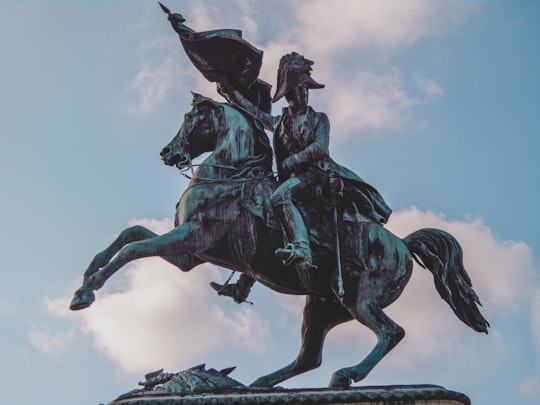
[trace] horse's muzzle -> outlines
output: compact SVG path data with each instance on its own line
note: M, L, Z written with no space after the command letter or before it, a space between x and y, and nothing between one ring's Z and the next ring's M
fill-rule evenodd
M174 152L173 153L169 147L164 147L160 153L161 158L164 163L169 166L176 166L180 169L186 167L189 163L189 157L188 153L184 152L182 153Z

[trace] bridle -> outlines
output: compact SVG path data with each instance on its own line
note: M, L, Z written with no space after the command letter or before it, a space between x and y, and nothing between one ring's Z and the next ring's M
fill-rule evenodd
M269 177L274 177L275 173L268 170L264 164L266 160L264 152L258 155L244 158L236 162L232 165L208 164L207 163L197 164L193 164L190 152L189 134L196 133L200 120L195 112L196 110L186 113L184 120L184 136L180 138L179 147L183 151L182 158L175 166L180 170L180 174L190 180L192 179L195 174L194 167L208 167L228 170L232 172L232 175L225 178L208 178L197 176L197 180L201 180L201 183L193 184L190 187L216 183L230 183L260 180ZM225 130L213 127L214 130L224 131ZM214 116L210 121L215 124ZM215 110L212 109L212 115ZM191 171L191 175L187 173Z

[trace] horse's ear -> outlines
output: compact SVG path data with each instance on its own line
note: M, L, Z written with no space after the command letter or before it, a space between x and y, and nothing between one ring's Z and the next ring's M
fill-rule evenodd
M217 103L212 99L199 94L192 91L192 93L191 91L193 97L192 104L193 107L198 106L207 105L211 107L211 108L215 108L219 107L219 104Z
M195 105L199 103L204 97L201 95L192 91L191 91L193 99L192 100L192 105Z

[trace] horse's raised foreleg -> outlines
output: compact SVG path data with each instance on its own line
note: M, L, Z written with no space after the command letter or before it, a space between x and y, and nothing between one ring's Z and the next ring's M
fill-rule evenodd
M271 387L285 380L305 372L319 367L322 361L322 351L325 337L328 331L337 325L353 319L351 315L346 311L344 307L331 299L314 296L307 296L304 311L304 318L302 326L302 342L300 351L296 359L290 364L274 372L259 378L250 385L253 387Z
M375 347L364 360L357 365L339 370L334 373L330 382L330 387L341 389L348 388L352 380L356 382L365 378L368 374L385 355L401 341L405 334L404 330L384 313L377 303L364 303L359 304L352 312L357 320L372 330L377 335L377 343Z
M133 242L126 245L103 267L88 278L85 284L94 290L101 288L107 280L119 269L128 263L134 260L147 257L159 256L164 257L173 257L195 251L207 250L209 243L209 238L197 237L198 233L203 231L195 225L184 224L163 235Z
M135 225L122 231L116 239L104 250L95 255L84 274L83 284L92 275L108 264L113 257L126 245L133 242L150 239L159 236L158 234L140 225ZM193 258L191 254L184 254L186 255L163 256L163 259L176 266L183 271L187 271L189 270L198 264L203 263L200 260Z
M114 256L125 246L130 243L142 240L146 240L160 235L140 225L135 225L122 231L116 239L104 250L96 255L91 262L84 274L82 286L75 292L74 297L70 305L70 309L75 310L84 309L91 305L95 298L91 288L87 284L87 279L97 272L103 267L107 265ZM188 271L192 268L203 262L189 253L171 256L162 256L163 259L174 265L183 271Z
M146 257L159 256L185 270L182 266L188 265L192 267L201 262L191 256L191 252L205 251L214 240L200 235L202 228L195 225L184 224L161 236L158 236L145 228L128 232L114 242L112 247L107 248L101 256L97 255L96 263L110 255L114 256L100 269L89 273L85 278L83 285L75 294L71 309L82 309L88 307L94 300L93 290L97 290L103 286L107 279L123 266L133 260ZM146 239L129 242L119 249L115 255L114 250L129 238L130 237L141 236L150 236ZM212 234L216 238L220 236L220 232L216 232Z
M148 239L157 236L157 234L142 226L137 225L124 229L113 242L104 250L95 255L84 274L84 282L101 268L108 264L109 262L120 249L129 243L140 240Z

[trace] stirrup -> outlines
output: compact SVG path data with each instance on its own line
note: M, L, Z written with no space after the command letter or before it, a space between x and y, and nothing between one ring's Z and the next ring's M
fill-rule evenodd
M305 259L306 255L301 253L297 247L293 243L289 243L283 248L279 248L275 250L275 253L285 266L289 266L297 260L301 259Z

